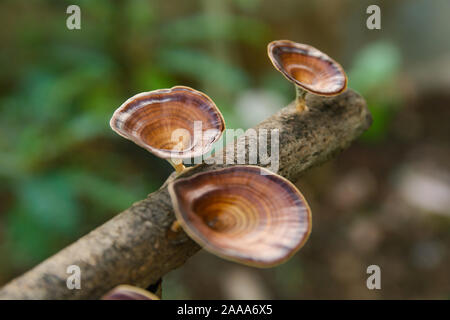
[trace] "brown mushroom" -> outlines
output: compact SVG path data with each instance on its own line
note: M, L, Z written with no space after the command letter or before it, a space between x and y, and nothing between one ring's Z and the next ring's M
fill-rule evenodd
M138 94L125 101L114 113L110 121L111 128L120 135L132 141L159 157L168 160L175 168L179 172L184 169L181 159L200 156L209 151L222 134L225 128L224 120L220 112L212 100L205 94L191 88L182 86L177 86L170 89L162 89Z
M281 263L291 257L305 242L310 234L311 226L311 211L305 199L295 186L287 180L265 169L255 166L237 166L197 174L190 177L177 179L169 184L169 191L177 219L188 235L205 249L223 258L248 265L260 267L270 267Z
M140 288L128 285L119 285L104 295L101 299L104 300L161 300L158 296L150 292Z
M268 54L271 61L275 68L279 71L290 81L295 85L297 94L296 101L297 108L301 111L308 109L305 102L306 92L326 96L333 96L341 93L346 89L347 83L347 77L342 67L335 61L327 55L315 48L306 44L302 44L287 40L278 40L268 43Z

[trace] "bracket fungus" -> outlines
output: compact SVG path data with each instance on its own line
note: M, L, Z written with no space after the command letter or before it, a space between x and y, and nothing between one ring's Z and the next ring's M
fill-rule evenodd
M119 285L104 295L101 299L104 300L160 300L160 297L146 290L136 287L128 285Z
M114 113L110 121L111 128L120 135L130 140L154 154L169 161L178 173L185 169L181 159L200 156L209 151L222 134L225 128L225 123L222 115L216 105L206 94L185 86L176 86L170 89L161 89L138 94L125 101Z
M347 77L341 65L327 55L315 48L311 46L294 42L289 40L277 40L269 43L267 48L269 57L275 68L285 76L290 82L294 83L296 90L296 106L300 112L307 109L305 98L307 92L314 94L326 96L333 96L341 93L347 88Z
M257 166L237 165L222 169L196 174L190 177L177 179L169 184L169 191L177 219L188 235L204 248L214 254L226 259L256 267L269 267L277 265L287 260L306 242L311 230L311 211L304 197L292 183L266 169Z

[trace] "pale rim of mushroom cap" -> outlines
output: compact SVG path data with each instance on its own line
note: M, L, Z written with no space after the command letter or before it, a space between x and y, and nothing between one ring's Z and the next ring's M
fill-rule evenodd
M342 66L329 56L317 49L309 45L299 43L289 40L276 40L269 43L267 47L268 56L273 65L278 71L282 73L285 78L300 88L317 95L328 96L333 96L342 93L347 87L347 76ZM302 55L309 58L314 59L319 62L325 63L327 66L332 68L334 75L330 75L326 81L334 84L322 88L303 82L295 78L278 60L274 51L277 49L281 50L281 48L285 49L289 53Z
M103 296L102 296L101 300L160 300L160 297L148 291L141 288L129 285L123 285L119 285L112 289Z
M204 93L186 86L175 86L168 89L159 89L140 93L133 96L126 100L120 107L116 109L110 121L110 126L116 133L140 146L150 152L163 159L182 159L200 156L210 151L213 144L219 140L225 129L225 121L220 111L211 98ZM137 111L154 103L162 104L170 102L168 97L182 91L186 94L197 98L208 108L205 110L215 123L217 132L212 136L206 136L203 130L203 139L209 139L200 141L202 148L194 144L199 141L194 141L188 149L182 150L175 150L161 149L145 143L121 128L118 123L123 124ZM131 108L131 111L125 112L126 108ZM206 146L202 145L206 142ZM196 119L192 119L194 122Z
M286 261L292 257L306 242L311 232L312 222L311 210L306 200L299 190L288 180L283 177L276 174L267 169L258 166L250 165L236 165L212 171L201 172L185 178L180 178L170 183L168 187L177 220L181 225L184 231L203 248L213 254L227 260L254 267L265 268L273 267ZM193 180L210 175L212 176L220 174L234 173L240 170L251 172L267 178L267 183L273 182L280 185L281 188L285 189L286 193L294 197L293 203L301 203L301 207L297 206L299 210L304 210L306 218L306 222L300 222L306 224L306 230L299 236L295 246L289 248L288 253L274 260L266 261L254 259L250 257L244 258L237 252L228 251L224 249L212 244L205 235L200 232L195 226L195 222L187 220L188 215L185 210L181 205L179 195L176 190L177 185L185 183L191 186ZM197 191L200 197L209 191L207 187ZM274 195L268 195L268 197L274 197Z

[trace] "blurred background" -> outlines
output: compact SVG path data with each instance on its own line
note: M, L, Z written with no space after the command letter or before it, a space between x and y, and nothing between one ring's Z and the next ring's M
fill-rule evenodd
M446 0L374 1L349 0L331 1L284 0L106 1L57 1L1 0L0 9L0 285L19 275L158 188L172 170L168 164L112 132L108 122L114 110L129 97L139 92L180 85L190 86L206 93L215 101L224 115L228 128L249 128L294 99L294 89L271 65L266 54L266 43L276 39L288 39L315 46L340 62L349 75L349 85L364 96L373 115L373 125L357 142L332 161L309 172L296 183L313 209L313 231L305 247L288 262L276 268L261 270L244 267L201 252L190 259L187 264L163 279L163 296L170 299L242 298L325 299L450 298L450 40L450 2ZM380 265L382 289L370 291L366 287L366 267L372 264ZM371 3L381 6L381 30L368 30L366 9ZM66 9L72 3L81 7L81 30L68 30Z

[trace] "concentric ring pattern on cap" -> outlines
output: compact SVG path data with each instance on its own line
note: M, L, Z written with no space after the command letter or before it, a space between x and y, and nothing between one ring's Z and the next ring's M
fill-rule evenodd
M253 266L264 267L274 266L288 259L304 244L311 230L311 211L304 197L292 183L282 177L256 166L238 166L197 174L190 177L178 179L169 185L169 190L177 218L187 233L205 249L223 258Z
M188 87L178 86L169 89L162 89L138 94L130 98L115 111L110 121L111 128L123 137L132 141L161 158L175 158L179 159L200 156L210 150L212 146L220 137L225 128L224 120L220 112L214 103L207 95Z
M287 40L277 40L268 44L268 54L271 61L275 68L279 71L291 82L305 90L316 94L329 96L336 95L344 91L347 86L347 77L342 67L335 61L327 55L315 48L311 46L294 42Z

